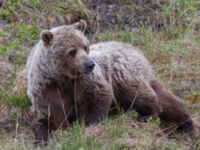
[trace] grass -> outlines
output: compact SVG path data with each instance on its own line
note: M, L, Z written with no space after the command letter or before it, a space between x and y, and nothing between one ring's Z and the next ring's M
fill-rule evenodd
M179 90L172 85L178 84L176 85L183 84L182 78L186 82L191 82L195 77L195 81L199 84L200 77L200 71L198 58L200 57L199 40L200 36L199 35L199 31L195 31L189 28L185 29L185 27L181 26L174 26L174 28L170 27L170 30L167 28L162 31L153 31L150 29L139 28L132 32L128 31L121 31L117 32L110 30L106 32L101 34L97 37L97 41L102 41L115 40L120 41L134 45L138 47L143 51L146 56L154 66L157 76L166 82L168 82L168 86L172 88L172 90ZM176 87L180 89L182 86ZM193 86L190 86L191 90L192 90ZM197 88L194 86L194 90Z
M19 109L24 109L28 108L31 104L27 97L25 93L21 92L22 93L18 92L15 92L11 95L5 94L7 93L0 92L4 94L1 95L3 95L4 103L7 107L13 107Z
M63 150L67 149L72 150L102 150L106 149L111 150L124 149L145 150L157 149L166 150L181 150L200 149L200 128L195 128L195 134L191 135L182 135L172 131L174 129L160 125L160 121L151 119L146 123L138 123L136 119L137 114L133 111L116 115L110 115L104 119L101 123L95 126L86 127L82 124L76 122L73 126L64 131L58 130L53 133L53 137L47 147L34 147L33 144L34 135L30 126L26 124L27 116L26 108L30 105L25 93L11 92L15 75L9 75L7 81L7 85L0 90L0 115L1 113L0 122L0 149L11 150L36 149ZM130 30L130 28L122 28L107 29L96 35L94 41L97 42L113 40L129 43L141 49L152 64L158 78L162 79L167 87L173 91L177 95L181 97L191 113L194 120L199 123L200 121L200 63L200 32L196 24L195 11L199 6L198 1L194 0L180 1L182 0L176 0L170 5L162 5L161 9L157 17L162 22L153 22L159 24L167 23L157 30L153 27L148 27L144 24L137 28ZM52 0L47 3L41 0L4 0L5 8L0 8L0 25L5 24L0 31L0 60L9 62L13 64L17 72L24 68L27 52L38 40L40 31L44 28L49 28L55 25L55 18L58 18L58 24L62 24L62 18L69 14L75 16L75 20L82 18L87 17L88 10L84 10L86 6L78 0L71 7L63 0L58 1ZM12 121L10 126L4 126L1 118L5 119L4 114L8 111L8 116ZM18 54L10 60L9 53L12 50ZM191 16L190 24L185 22L187 18L184 16ZM118 19L123 22L121 18L119 13Z
M164 129L159 128L159 121L149 120L148 123L137 123L135 116L135 112L131 111L130 113L115 116L110 118L106 118L103 122L95 126L86 127L82 124L78 123L74 123L73 126L64 131L58 130L53 133L53 137L47 147L40 147L34 148L32 144L33 140L33 135L29 133L24 135L19 135L30 131L30 129L21 127L21 134L19 131L18 135L14 134L10 134L11 137L1 137L0 143L3 141L7 144L0 144L2 146L2 149L25 149L32 149L65 150L103 150L107 149L112 150L130 149L141 150L139 149L148 150L153 149L185 150L193 148L195 149L199 147L199 138L192 138L187 135L183 135L175 133L171 133L169 136L167 132L163 133ZM12 137L14 137L19 137L16 139Z

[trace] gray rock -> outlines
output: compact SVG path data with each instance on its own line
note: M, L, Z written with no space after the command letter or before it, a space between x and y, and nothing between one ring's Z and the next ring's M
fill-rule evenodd
M13 86L13 92L26 92L27 88L27 72L25 68L24 70L23 70L17 74L17 76Z
M1 81L0 79L0 84L5 84L5 83L7 79L8 75L12 74L14 72L14 68L10 63L2 62L0 60L0 77Z

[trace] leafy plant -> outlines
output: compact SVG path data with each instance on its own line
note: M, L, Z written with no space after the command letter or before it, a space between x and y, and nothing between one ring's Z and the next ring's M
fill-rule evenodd
M56 145L56 149L59 150L86 150L91 149L95 150L99 148L97 147L100 147L100 144L94 138L90 137L84 136L84 129L83 123L81 126L81 124L77 122L75 123L74 123L73 127L69 128L62 136L59 142L60 143Z
M31 104L31 103L28 99L26 95L26 93L18 92L14 92L14 93L10 95L2 88L0 88L0 97L5 105L11 108L16 108L23 109L28 108Z

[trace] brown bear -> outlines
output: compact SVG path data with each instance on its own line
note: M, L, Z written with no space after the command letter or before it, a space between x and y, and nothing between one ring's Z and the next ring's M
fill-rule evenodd
M87 25L83 20L72 25L67 25L56 27L50 30L45 30L41 32L41 39L31 52L27 62L28 82L28 86L27 93L32 102L33 106L32 110L35 112L36 116L35 130L36 142L40 142L41 140L48 141L49 132L53 129L62 128L67 126L73 121L77 119L82 120L88 125L97 123L105 117L113 105L120 105L125 111L133 108L139 113L139 120L146 120L149 116L160 117L164 120L177 122L178 130L182 132L189 132L193 130L193 123L190 116L180 101L174 95L164 88L160 82L156 78L149 63L142 53L142 52L128 44L117 42L106 42L90 45L88 40L83 33Z

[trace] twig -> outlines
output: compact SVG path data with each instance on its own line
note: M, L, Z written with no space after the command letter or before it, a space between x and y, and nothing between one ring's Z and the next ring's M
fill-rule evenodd
M63 111L63 112L65 116L65 120L66 120L68 125L69 125L68 118L67 120L68 116L67 114L66 114L63 102L63 99L62 99L59 91L57 87L57 90L61 104Z
M19 122L18 113L17 114L17 120L15 130L15 136L14 143L18 142L17 141L18 130L19 126Z
M77 75L77 71L76 71L74 85L74 99L75 103L74 101L75 105L75 107L76 119L78 116L77 104L77 100L76 97L77 99L76 94L76 83Z

